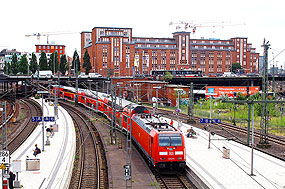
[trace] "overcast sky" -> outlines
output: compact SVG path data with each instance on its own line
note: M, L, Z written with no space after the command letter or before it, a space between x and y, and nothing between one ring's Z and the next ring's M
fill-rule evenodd
M31 0L9 0L5 1L1 1L1 9L0 49L7 48L30 52L35 51L36 37L25 37L26 34L55 32L79 32L71 34L53 35L49 35L49 42L53 41L57 44L65 45L67 54L71 57L75 49L80 50L80 32L85 31L91 31L93 27L128 27L133 28L133 37L172 37L172 33L177 31L175 25L170 26L168 22L192 21L196 24L209 25L216 25L216 27L205 27L197 28L195 34L191 34L190 38L211 38L228 39L232 37L247 37L249 43L252 43L257 52L263 55L263 50L261 46L265 37L271 45L271 49L269 52L269 60L273 59L273 52L276 57L285 47L284 43L285 25L285 15L284 8L285 2L281 0L268 1L262 0L241 0L237 1L223 0L171 0L145 0L141 1L133 0L83 0L79 1L71 0L51 0L47 1ZM279 56L275 58L275 64L281 65L285 66L285 50ZM41 44L46 44L47 40L46 37L41 37ZM226 27L219 27L223 21Z

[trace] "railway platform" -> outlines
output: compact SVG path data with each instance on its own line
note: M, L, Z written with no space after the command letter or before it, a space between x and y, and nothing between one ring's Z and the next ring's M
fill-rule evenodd
M191 126L183 123L181 127L180 127L185 136L186 152L186 157L187 165L190 169L189 174L195 177L194 182L199 183L200 187L209 188L228 188L232 189L237 188L249 189L256 188L265 188L267 189L272 188L277 189L275 188L285 189L285 162L279 159L254 149L253 162L253 176L251 176L251 148L249 147L233 141L229 141L222 137L215 135L211 135L210 149L209 146L209 132L198 128L194 128L197 134L195 137L186 138L187 131ZM175 121L174 126L179 125ZM255 141L256 144L259 141Z
M58 125L58 132L54 132L53 137L49 137L50 145L47 145L46 127L47 128L55 122L45 122L44 137L44 148L43 148L42 125L40 122L37 127L27 140L12 154L10 160L11 166L10 170L16 175L16 169L21 169L17 176L23 189L42 188L67 188L69 184L72 173L76 143L74 125L71 117L62 107L58 107L58 119L55 121ZM49 105L48 103L44 103L44 116L54 116L54 107ZM35 148L35 143L41 149L41 153L36 156L32 155ZM20 166L16 166L13 162L15 160L20 160L21 162ZM37 102L42 106L42 100L38 98Z

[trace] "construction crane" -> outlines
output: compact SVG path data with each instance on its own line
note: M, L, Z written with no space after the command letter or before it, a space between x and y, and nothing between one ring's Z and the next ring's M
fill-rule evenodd
M49 44L48 37L49 39L49 35L59 35L66 34L70 34L81 33L79 32L48 32L44 33L37 33L25 35L27 37L29 37L36 36L38 41L38 44L40 44L40 37L43 36L47 36L47 44Z
M194 35L197 29L197 28L206 27L214 28L219 27L223 27L221 28L228 26L232 26L245 25L245 23L241 24L232 24L229 22L208 22L194 23L194 21L180 21L176 23L174 22L170 22L169 25L176 25L176 30L178 30L184 27L185 30L192 29Z
M27 37L36 36L38 41L38 44L40 44L40 37L42 36L46 36L46 34L36 33L32 34L30 34L24 35Z

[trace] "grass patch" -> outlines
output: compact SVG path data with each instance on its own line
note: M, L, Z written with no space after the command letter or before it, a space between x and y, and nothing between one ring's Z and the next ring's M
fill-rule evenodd
M22 112L19 117L19 119L23 119L25 116L24 112L23 114Z
M75 155L75 160L78 160L79 158L79 156L77 155Z

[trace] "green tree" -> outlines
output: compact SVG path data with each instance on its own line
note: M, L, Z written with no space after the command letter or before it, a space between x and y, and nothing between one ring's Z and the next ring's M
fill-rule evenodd
M23 56L22 54L20 61L19 60L18 71L21 72L23 74L27 74L28 70L28 62L26 54L24 54Z
M51 54L48 62L49 68L51 70L56 73L57 73L57 72L59 68L59 63L58 54L56 50L55 52ZM54 64L55 62L55 66Z
M86 50L83 58L83 68L85 68L85 74L88 75L92 67L90 61L90 57L88 52L86 48Z
M60 68L59 69L62 74L65 75L65 74L68 69L69 65L67 63L66 55L62 55L64 56L61 56L60 61Z
M231 69L233 73L238 73L236 72L242 68L240 64L241 63L233 63L231 67Z
M166 72L165 75L165 80L172 80L173 76L170 72Z
M48 65L47 56L46 58L46 53L44 52L42 52L40 57L39 60L39 66L40 70L48 70L49 69Z
M17 55L15 54L12 56L11 69L12 74L16 75L18 72L18 62Z
M72 67L75 71L75 72L80 73L80 70L81 66L78 54L76 50L74 52L72 63ZM75 69L75 63L76 65L76 71Z
M32 58L30 64L30 69L32 73L35 73L37 71L38 67L37 59L35 54L33 52L32 54Z
M5 74L9 75L11 72L10 63L5 61L4 72Z

